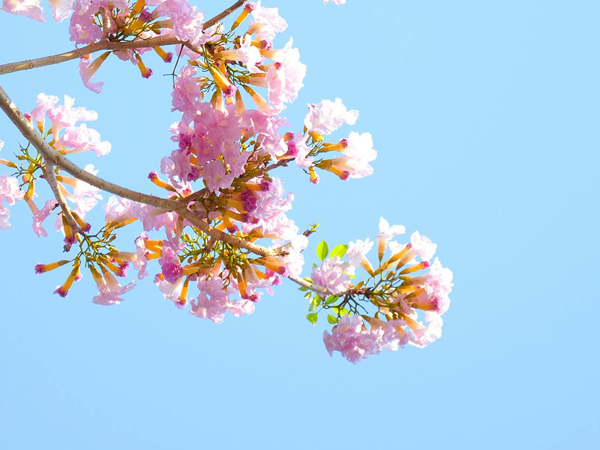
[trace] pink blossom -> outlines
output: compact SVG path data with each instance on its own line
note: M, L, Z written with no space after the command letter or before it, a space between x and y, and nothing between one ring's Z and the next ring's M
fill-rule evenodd
M102 29L95 23L94 18L101 8L111 11L115 8L125 12L129 12L128 0L89 0L83 1L79 0L74 2L73 7L74 11L71 19L69 28L71 40L79 44L89 44L102 38ZM112 33L116 32L116 24L111 14L109 18L110 22L108 31Z
M61 185L61 190L64 196L70 201L76 205L75 211L80 217L84 218L88 212L94 208L102 197L99 193L101 190L80 180L74 179L72 183L74 186L74 192L71 193ZM93 165L89 164L84 167L85 171L94 175L98 174L98 170L95 170Z
M261 6L261 1L258 1L255 8L252 12L252 14L258 26L258 30L256 33L256 37L260 40L265 40L270 43L274 40L276 33L282 32L287 28L288 24L278 13L278 8L265 8Z
M228 174L222 161L217 160L208 162L204 167L203 173L203 177L207 185L208 189L214 192L230 187L235 176L230 173Z
M10 218L9 209L2 204L0 204L0 230L8 229L12 227L9 221Z
M160 274L154 277L154 282L155 284L166 299L170 300L179 308L185 306L180 302L179 298L181 294L183 286L183 278L180 278L175 284L167 282Z
M262 227L264 233L269 234L274 233L273 225L275 224L274 220L286 213L284 212L291 209L291 203L294 197L293 194L285 192L282 180L274 177L272 183L264 182L262 191L254 192L256 202L256 206L252 214L259 221L245 230L250 231L250 228Z
M53 17L55 21L60 22L64 20L70 15L73 10L73 5L76 0L49 0L50 6L53 12Z
M317 104L308 104L309 112L303 121L308 131L313 131L323 135L328 135L340 128L344 122L353 126L358 118L359 112L355 110L348 111L339 98L336 98L335 102L328 100L324 100Z
M350 284L349 269L352 268L348 262L343 262L339 257L335 256L335 257L325 259L320 266L313 269L311 277L313 283L327 290L332 294L337 295L347 290Z
M368 252L373 248L374 243L367 238L365 241L359 240L355 242L350 242L345 256L349 261L351 266L356 267L360 265L364 265L366 260L366 256Z
M382 217L381 216L379 224L379 228L380 232L377 235L377 245L380 261L384 253L388 243L393 237L405 233L405 227L401 225L396 225L390 226L387 220Z
M298 49L292 48L293 40L291 37L285 47L274 56L276 62L271 65L267 74L268 96L270 103L278 110L283 110L285 103L291 103L297 98L299 90L303 87L303 80L306 74L306 66L299 61L300 55Z
M308 134L297 134L293 139L287 142L288 151L286 155L293 156L296 164L300 167L304 169L308 169L312 164L314 160L308 156L310 149L306 143L308 139Z
M232 50L227 50L219 52L218 56L227 60L243 62L250 73L259 73L262 71L256 67L258 64L262 64L263 58L258 48L252 45L252 39L249 35L245 35L240 43L240 47Z
M45 117L48 111L54 107L59 101L59 98L55 96L49 96L43 93L39 93L37 97L37 102L35 107L31 113L31 117L39 124L44 124Z
M24 192L20 190L18 181L15 177L10 177L5 174L0 177L0 229L7 229L11 227L9 220L9 209L3 205L5 200L8 205L14 205L16 201L22 200L24 196ZM2 147L4 142L0 141L0 150Z
M102 29L94 22L94 16L102 6L107 10L112 10L108 6L108 0L90 0L88 1L75 1L73 7L74 11L71 17L69 30L70 34L70 39L78 44L88 44L102 39ZM113 2L116 8L123 9L128 7L126 0L118 0Z
M202 98L202 87L197 77L197 69L193 66L186 66L178 73L172 93L172 111L178 110L183 113L182 123L187 125L191 122L199 111L199 104Z
M34 212L33 221L33 229L34 233L38 236L42 236L47 237L47 232L42 226L43 221L54 211L58 204L56 200L52 199L47 201L42 209Z
M0 176L0 204L4 199L10 205L14 205L16 201L22 200L24 196L24 192L19 189L19 183L17 179L4 174L5 175Z
M430 267L430 271L424 278L424 285L427 297L427 301L436 303L436 307L435 311L441 315L445 313L448 310L450 303L449 295L452 290L453 284L453 275L452 271L442 266L438 258L436 258Z
M101 93L104 82L93 82L91 81L95 76L98 66L94 65L90 55L86 55L80 59L79 68L79 72L85 87L96 93Z
M452 271L446 268L442 267L440 262L438 258L436 258L430 268L427 283L436 293L448 295L451 291L453 286L453 275Z
M412 234L411 239L412 251L424 261L429 261L433 256L437 248L437 244L433 243L426 236L421 236L419 232L417 230Z
M426 326L422 325L418 328L414 330L410 338L409 344L418 347L422 348L432 343L441 337L442 331L443 320L437 313L431 317L430 323Z
M18 15L22 15L34 19L41 22L45 22L45 16L43 10L40 5L40 0L3 0L2 6L0 9L13 14Z
M203 31L203 13L198 11L196 7L191 7L187 0L165 0L159 4L154 13L155 16L165 16L173 21L173 31L176 37L184 42L188 41L195 45L199 45L207 41L209 36L204 36Z
M126 221L136 216L136 209L138 205L136 202L120 197L111 196L104 207L105 213L105 219L106 223L114 222L117 223Z
M92 151L98 156L106 156L111 150L111 144L107 141L101 141L100 135L96 130L87 128L86 124L82 124L76 127L67 127L62 135L56 140L56 146L63 149L68 149L66 153L78 153L86 151Z
M98 287L99 291L98 295L93 298L93 303L105 306L115 305L120 304L122 300L121 296L135 287L135 281L130 283L125 286L120 285L113 274L108 271L104 271L102 281L100 281Z
M149 275L146 270L148 262L147 255L150 253L147 249L145 244L148 239L148 235L146 233L142 233L139 237L135 239L136 251L135 257L131 260L134 266L138 272L138 279L144 278Z
M377 153L373 148L373 142L370 133L366 133L360 134L355 132L351 132L347 140L347 147L341 150L339 150L347 156L326 161L335 171L342 179L353 178L362 178L373 174L373 168L368 164L377 158Z
M188 151L179 149L172 152L170 156L164 157L161 161L161 172L169 176L169 178L173 186L181 192L189 187L189 182L197 180L200 176L200 171L198 167L191 164L190 155Z
M163 241L162 257L160 258L159 263L162 269L162 273L166 281L172 284L177 284L183 275L183 272L180 259L178 255L180 249L178 245L169 241Z
M331 334L324 330L323 339L327 350L332 357L334 351L338 351L349 361L356 364L363 359L371 355L379 354L385 343L383 339L385 333L383 329L379 328L372 328L368 330L365 328L363 320L360 315L345 316L340 319L338 324L334 327Z
M141 221L142 221L144 230L147 231L155 230L157 231L164 227L167 234L171 234L175 228L178 216L173 212L165 212L165 210L158 209L144 204L137 204L135 210L135 217Z
M251 315L254 311L254 305L252 301L246 300L232 301L221 278L217 277L211 277L210 279L198 279L198 286L200 293L197 299L192 300L192 305L190 313L200 318L206 318L218 324L224 320L227 311L238 317L244 314Z
M88 110L83 107L74 107L74 99L66 95L64 96L64 105L57 106L50 108L46 111L46 116L50 118L52 122L52 126L53 136L57 139L60 131L64 128L69 127L74 127L78 121L92 121L97 120L98 116L95 111Z

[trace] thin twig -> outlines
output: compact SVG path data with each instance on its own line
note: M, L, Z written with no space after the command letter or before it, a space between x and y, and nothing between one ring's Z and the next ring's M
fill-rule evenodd
M242 6L247 0L238 0L232 5L226 9L222 12L210 19L204 23L204 30L214 25L231 14L236 10Z
M294 282L303 287L318 293L324 296L332 295L332 293L326 289L315 285L312 283L302 278L293 276L288 276L288 280L289 279Z
M76 234L80 228L73 216L59 187L54 171L54 165L45 158L44 159L46 163L44 170L44 178L50 187L62 211L64 217L67 223L72 229L74 234Z

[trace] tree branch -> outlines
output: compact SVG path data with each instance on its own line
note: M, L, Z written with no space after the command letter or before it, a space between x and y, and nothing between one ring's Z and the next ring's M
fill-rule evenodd
M324 296L328 296L333 294L326 289L321 287L319 287L308 281L302 278L297 277L293 276L288 276L288 279L303 287L318 293Z
M196 227L217 239L248 250L260 256L277 256L281 252L274 251L212 228L203 220L197 217L186 208L182 208L180 203L176 200L165 199L131 190L100 178L84 170L54 150L33 127L29 121L23 116L4 90L0 86L0 107L21 133L40 153L48 163L56 166L69 173L76 178L100 189L131 200L149 205L157 208L175 212L183 217Z
M108 39L110 23L110 18L109 14L105 8L100 6L99 11L100 12L102 19L102 29L103 33L102 36L102 40L106 40Z
M214 25L231 14L246 3L246 0L238 0L232 5L226 9L222 12L210 19L204 23L204 30Z
M116 51L120 50L146 48L179 44L185 45L194 51L199 50L187 42L183 42L171 34L167 35L159 36L147 39L137 39L133 41L123 42L112 42L105 40L91 44L81 48L55 55L0 65L0 75L57 64L82 57L83 56L100 51L111 50ZM216 16L204 23L203 29L209 28L233 12L245 3L245 0L238 0L237 2Z
M0 75L20 71L57 64L71 60L80 58L85 55L100 51L109 50L115 51L129 49L145 48L177 44L182 43L174 36L170 35L154 37L149 39L137 39L133 41L125 42L120 42L100 41L75 50L70 51L55 55L12 63L0 65Z

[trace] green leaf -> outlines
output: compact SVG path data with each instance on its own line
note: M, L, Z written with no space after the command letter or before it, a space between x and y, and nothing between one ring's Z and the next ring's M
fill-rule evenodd
M347 245L343 244L335 247L331 252L331 253L330 257L334 257L336 256L340 258L341 259L346 254L348 247Z
M349 310L345 308L340 308L339 306L335 306L331 308L337 315L342 316L348 315L349 311Z
M337 324L338 322L338 317L330 314L329 313L327 319L330 324Z
M322 261L326 259L329 252L328 244L324 241L322 241L322 242L318 244L316 251L317 251L317 255L321 261Z
M335 296L336 295L332 295L328 297L327 296L326 303L327 305L331 305L329 304L333 303L338 300L339 297Z
M313 311L317 309L320 305L320 298L317 296L315 296L315 297L311 299L310 304L309 311Z
M318 314L316 313L309 313L311 314L307 314L306 319L314 325L316 325L318 318Z

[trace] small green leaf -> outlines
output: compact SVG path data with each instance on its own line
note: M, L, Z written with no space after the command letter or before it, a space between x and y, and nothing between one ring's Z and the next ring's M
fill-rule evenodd
M348 247L347 245L343 244L335 247L331 252L331 253L330 257L334 257L336 256L340 258L341 259L346 254Z
M338 317L330 314L329 313L327 319L330 324L337 324L338 322Z
M322 241L322 242L318 244L316 251L317 251L317 255L321 261L322 261L326 259L329 252L328 244L324 241Z
M337 314L337 315L342 316L348 315L349 311L349 310L345 308L341 308L338 306L334 306L330 309L333 309L331 310Z
M320 305L320 298L317 296L315 296L315 297L311 299L310 304L309 311L313 311L317 309Z
M307 314L306 319L314 325L316 325L316 324L318 320L318 314L316 313L309 313L311 314Z
M333 303L338 300L338 297L334 295L330 295L332 296L327 297L326 302L327 305L331 305L329 304Z

